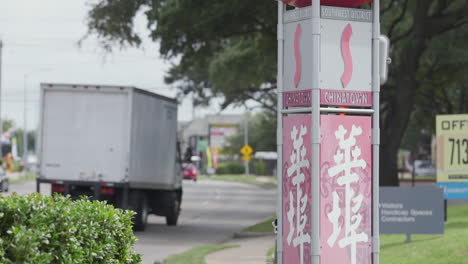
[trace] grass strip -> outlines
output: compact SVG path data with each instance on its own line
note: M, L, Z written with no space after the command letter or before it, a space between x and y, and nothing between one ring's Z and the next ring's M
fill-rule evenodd
M445 225L445 233L440 235L412 235L412 242L405 244L406 235L381 235L381 263L390 264L439 264L443 263L458 264L464 264L468 263L468 204L456 205L448 207L448 220Z
M256 232L273 233L273 227L272 222L277 218L275 217L271 217L265 221L254 225L246 228L243 230L241 231L246 232Z
M273 263L275 254L275 248L273 247L269 249L267 253L267 262L272 263Z
M16 184L30 181L34 181L36 178L36 174L32 172L28 172L26 175L26 178L24 175L20 175L20 176L13 179L9 179L9 183L12 184Z
M193 248L187 251L180 254L171 256L162 263L166 264L205 264L205 257L209 254L221 250L229 248L238 247L234 245L208 245L206 246L201 246Z
M224 175L202 175L198 178L202 179L219 180L224 181L228 181L245 183L254 184L273 187L276 186L276 178L274 177L262 176L257 176L249 175L249 176L242 174L228 174Z

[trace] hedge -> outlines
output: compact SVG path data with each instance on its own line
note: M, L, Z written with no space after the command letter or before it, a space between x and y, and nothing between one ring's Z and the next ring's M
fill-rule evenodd
M261 175L263 176L268 174L267 169L266 163L262 160L257 160L259 161L255 161L252 163L253 167L253 173L257 175Z
M228 162L219 164L215 174L240 174L244 173L245 169L244 165L238 162Z
M245 167L244 163L236 162L227 162L219 164L219 165L215 173L221 175L226 174L243 174L245 171ZM266 163L262 160L257 160L259 161L251 161L250 164L250 172L256 175L268 175Z
M12 263L37 264L41 263L64 264L99 264L132 264L141 263L141 256L133 252L133 245L137 241L132 231L132 217L135 212L116 209L104 202L92 201L86 198L72 202L71 198L58 195L51 197L34 193L29 195L22 196L16 195L0 197L0 263Z

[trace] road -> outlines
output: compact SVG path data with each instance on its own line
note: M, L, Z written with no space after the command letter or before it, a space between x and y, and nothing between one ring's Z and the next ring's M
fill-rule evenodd
M143 264L152 264L157 260L161 261L171 255L180 253L196 246L211 244L217 244L232 238L232 234L246 227L264 220L274 215L276 202L275 189L261 187L247 184L206 180L196 182L184 181L184 191L181 214L178 225L174 227L166 226L164 217L150 216L148 228L143 232L135 232L138 239L135 250L143 255ZM20 194L35 192L35 182L27 182L19 184L12 184L9 191ZM46 184L40 188L44 189L44 193L50 193L50 189L46 189Z

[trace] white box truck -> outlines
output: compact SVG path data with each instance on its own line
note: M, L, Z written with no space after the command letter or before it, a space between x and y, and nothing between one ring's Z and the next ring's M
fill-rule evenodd
M166 217L167 225L176 225L180 209L182 194L182 180L180 158L177 137L177 101L173 99L132 87L62 84L42 83L41 90L40 126L38 132L37 146L39 161L37 184L37 191L40 192L41 184L51 184L52 193L59 193L76 198L86 195L98 200L105 200L119 208L127 208L135 211L134 226L136 230L144 230L147 221L147 217L150 213Z

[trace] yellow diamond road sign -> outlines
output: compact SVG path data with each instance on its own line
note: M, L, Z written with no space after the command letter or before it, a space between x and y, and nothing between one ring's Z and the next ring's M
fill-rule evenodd
M249 155L244 155L242 158L243 161L250 161L251 160L251 156Z
M252 147L247 144L243 146L240 151L242 154L246 156L252 154L253 150Z

